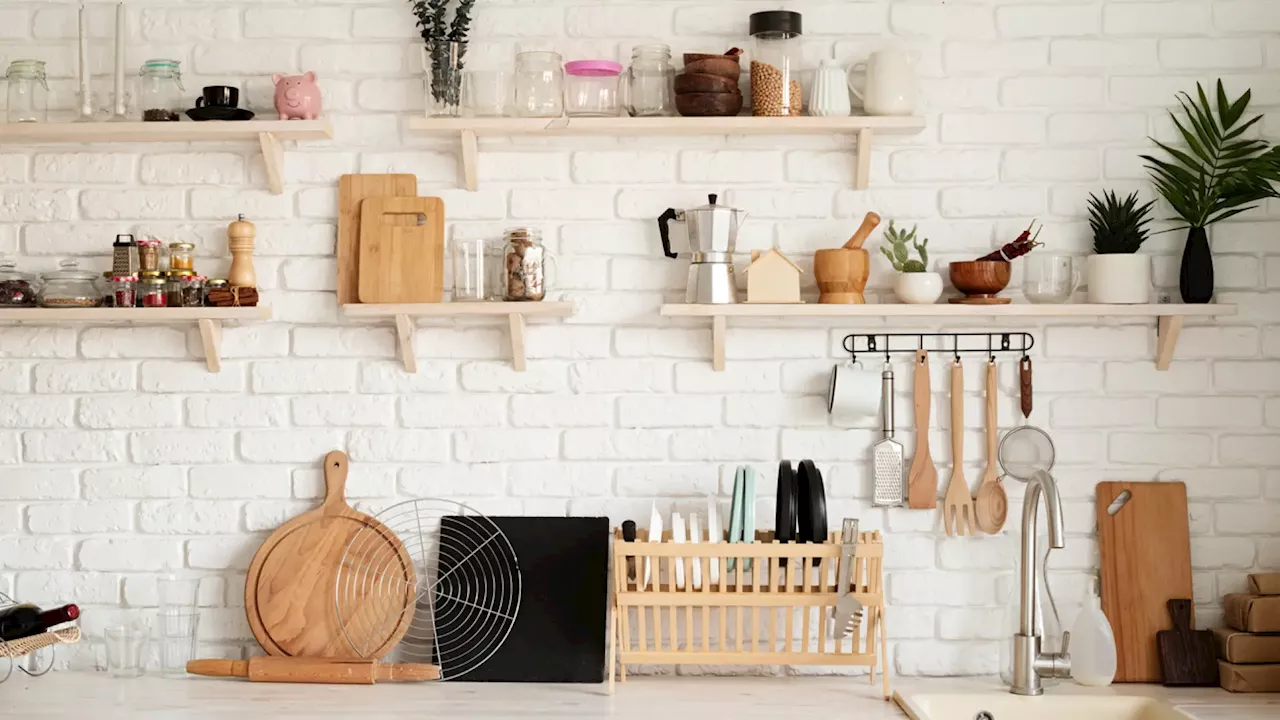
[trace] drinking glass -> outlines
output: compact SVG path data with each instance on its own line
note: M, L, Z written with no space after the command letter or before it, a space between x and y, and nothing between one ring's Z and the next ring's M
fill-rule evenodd
M197 599L200 580L196 578L183 578L175 574L161 575L158 581L159 608L163 611L173 610L178 611L195 612L197 607Z
M1080 274L1074 267L1073 257L1058 255L1032 255L1024 259L1025 265L1024 292L1030 302L1038 304L1056 304L1068 302L1081 282Z
M166 677L184 677L186 673L186 664L196 657L199 620L199 613L195 611L170 609L159 611L156 616L155 634L160 646L160 653L162 674Z
M489 241L483 238L455 239L452 246L453 267L453 301L481 301L489 299L493 291L490 287L492 274L489 267L491 261L487 252Z
M503 117L509 114L513 102L512 73L504 70L485 71L469 70L462 73L462 93L464 109L467 114L473 117Z
M127 624L106 627L103 632L106 651L106 666L108 674L115 678L134 678L144 674L147 661L150 632L150 628L140 621Z

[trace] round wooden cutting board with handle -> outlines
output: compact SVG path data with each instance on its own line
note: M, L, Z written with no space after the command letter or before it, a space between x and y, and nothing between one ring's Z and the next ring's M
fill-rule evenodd
M245 605L248 622L261 647L272 656L348 658L361 656L352 648L352 640L371 650L362 657L381 658L390 652L408 630L414 610L415 576L412 561L398 538L373 518L348 506L344 495L350 460L340 450L327 453L324 470L326 494L322 505L285 523L272 533L255 554L246 579ZM340 618L336 600L336 583L349 543L359 532L361 536L361 560L375 563L387 573L378 584L360 590L357 601L342 610L352 615ZM360 635L349 640L343 628Z

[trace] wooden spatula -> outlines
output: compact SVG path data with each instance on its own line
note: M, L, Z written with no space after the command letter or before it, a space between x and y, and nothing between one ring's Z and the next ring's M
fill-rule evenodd
M944 500L944 524L947 534L951 536L961 536L974 534L975 517L973 503L969 487L963 473L963 434L964 428L963 405L963 371L961 362L958 358L953 361L951 372L951 432L953 469Z
M921 349L916 353L913 388L913 398L915 419L916 451L910 468L908 482L908 506L912 509L932 509L937 508L938 474L931 455L929 444L931 394L927 351Z
M1218 686L1219 679L1215 640L1211 630L1192 630L1192 601L1188 599L1168 599L1167 605L1174 626L1173 630L1162 630L1157 633L1157 640L1165 686Z
M997 400L998 389L996 364L992 359L987 366L986 386L987 466L978 490L974 505L977 526L982 532L990 535L1000 532L1006 520L1008 505L1005 489L1000 482L997 467L997 443L998 425Z

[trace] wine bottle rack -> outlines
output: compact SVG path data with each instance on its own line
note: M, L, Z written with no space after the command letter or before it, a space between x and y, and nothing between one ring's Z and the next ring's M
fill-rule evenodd
M0 641L0 658L8 659L7 666L0 675L0 683L6 682L13 673L15 667L30 676L36 677L46 674L54 666L55 647L62 644L75 644L81 640L81 632L78 626L71 626L54 631L47 632L11 641ZM0 591L0 610L16 604L9 596ZM30 668L20 662L24 657L33 656ZM41 653L44 649L48 649L48 653Z

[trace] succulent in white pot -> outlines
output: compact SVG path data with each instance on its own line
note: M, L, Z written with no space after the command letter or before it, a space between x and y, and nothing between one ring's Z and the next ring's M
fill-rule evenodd
M894 291L901 302L908 304L931 304L937 301L943 290L943 280L940 274L928 271L927 237L917 242L917 225L909 231L898 230L891 219L884 238L893 248L881 246L881 251L889 260L899 275L895 282ZM920 259L911 259L911 247L913 246Z
M1091 195L1088 204L1095 254L1088 257L1088 302L1102 304L1144 304L1149 302L1152 286L1150 257L1138 252L1148 235L1149 214L1155 201L1139 205L1136 191L1121 201L1114 192L1103 192L1102 198Z

